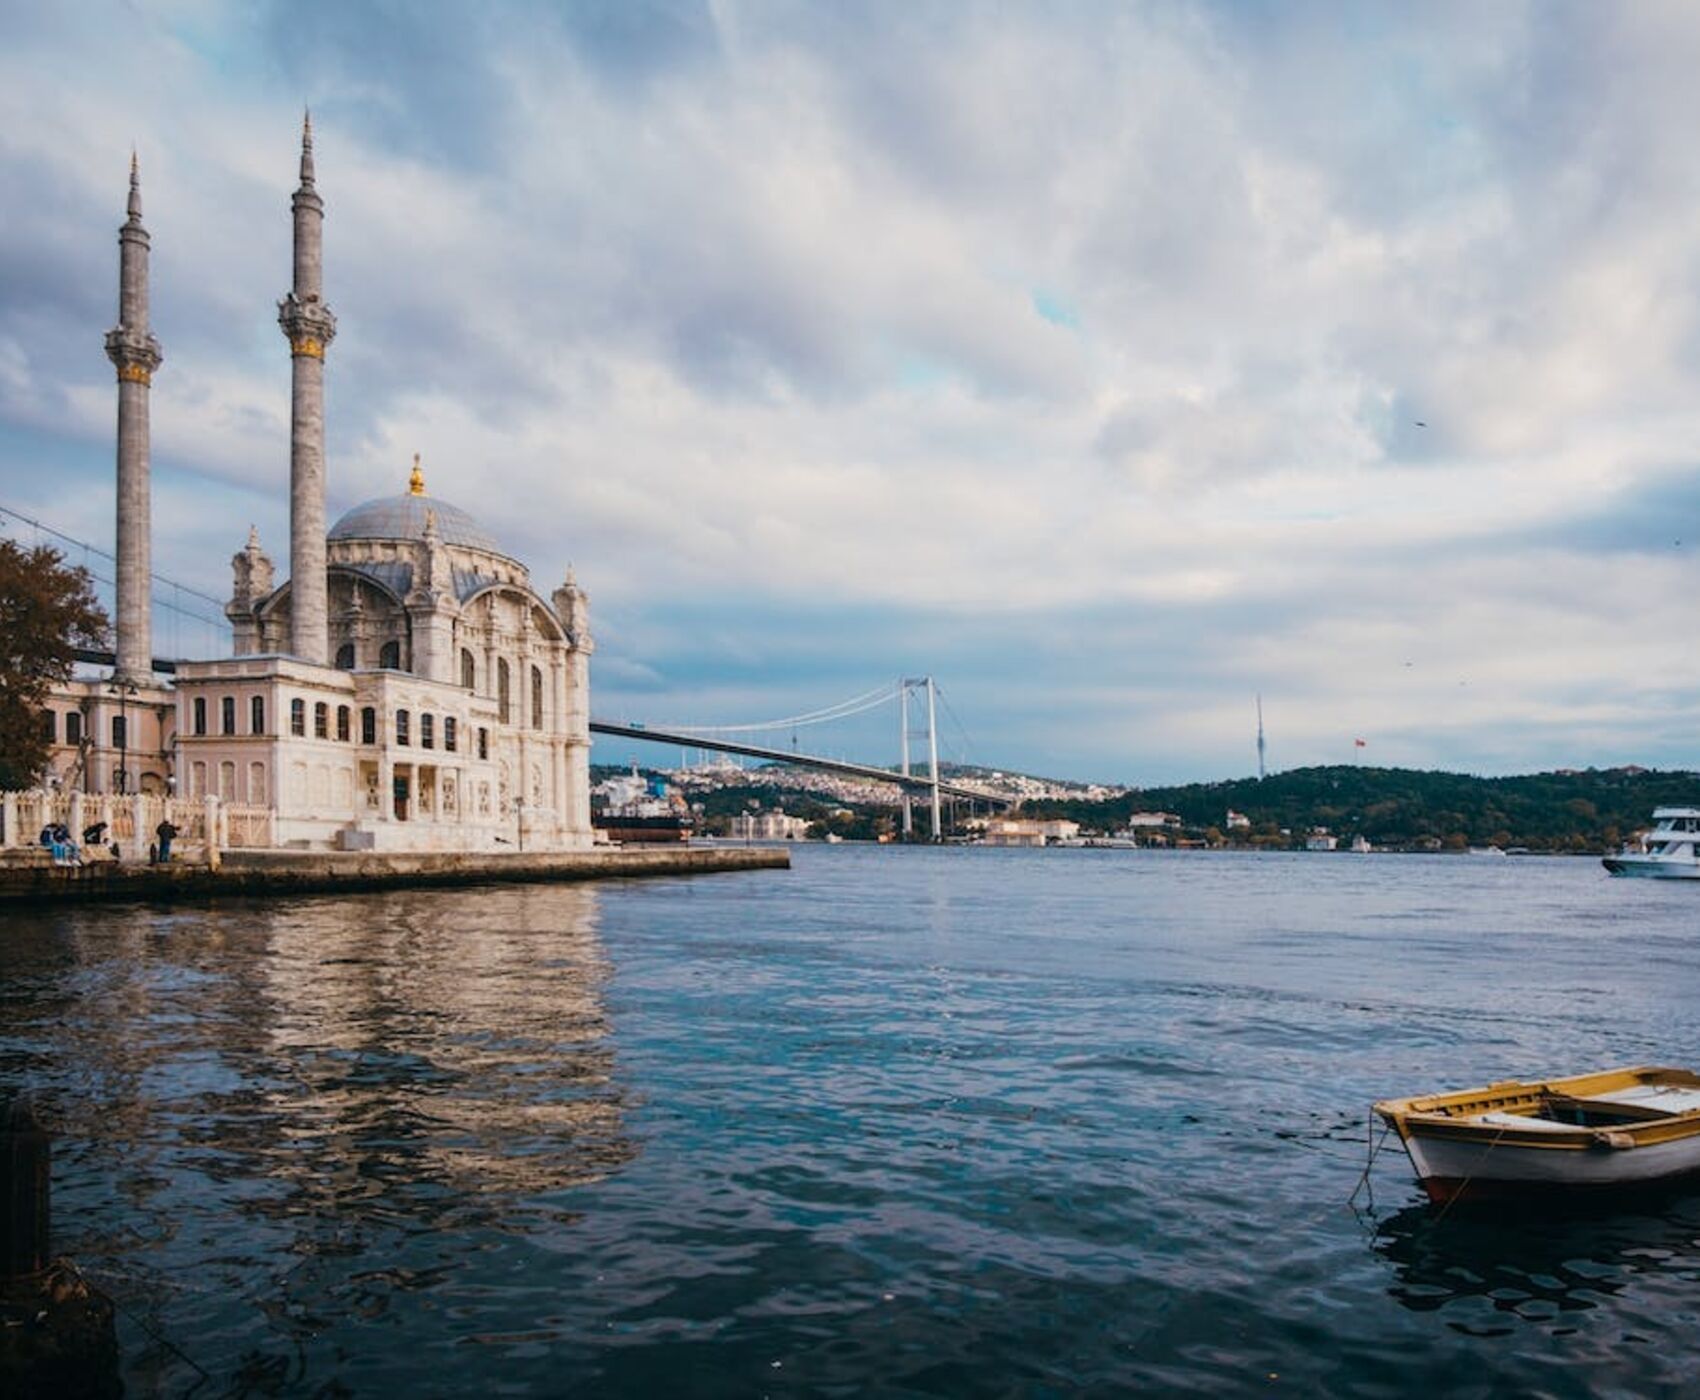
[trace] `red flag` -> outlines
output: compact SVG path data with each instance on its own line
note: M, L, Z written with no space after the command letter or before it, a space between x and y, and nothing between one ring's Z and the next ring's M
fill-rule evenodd
M1354 739L1354 746L1358 748L1366 747L1366 741L1361 738Z

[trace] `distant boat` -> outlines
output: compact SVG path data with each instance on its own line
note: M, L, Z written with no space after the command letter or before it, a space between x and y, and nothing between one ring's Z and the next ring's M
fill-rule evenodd
M1436 1202L1479 1196L1514 1196L1542 1190L1639 1186L1700 1172L1700 1076L1688 1070L1663 1067L1636 1067L1543 1081L1505 1081L1482 1088L1378 1102L1373 1109L1400 1137L1427 1195Z
M1603 859L1604 866L1614 876L1672 879L1700 879L1700 807L1660 807L1654 811L1654 830L1645 837L1640 849L1627 846L1617 854Z
M1367 838L1360 834L1354 837L1350 845L1351 852L1360 854L1373 852L1373 847Z
M1507 854L1505 850L1497 846L1492 845L1485 847L1470 847L1467 853L1473 856L1503 857Z

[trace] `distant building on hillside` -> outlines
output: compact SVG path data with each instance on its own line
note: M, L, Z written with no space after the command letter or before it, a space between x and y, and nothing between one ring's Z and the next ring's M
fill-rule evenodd
M983 841L986 845L1016 847L1041 847L1076 838L1081 830L1078 823L1066 820L1039 820L1012 818L993 818L986 823Z
M729 837L739 840L761 840L794 841L806 839L809 823L806 819L790 815L780 811L740 812L731 818Z

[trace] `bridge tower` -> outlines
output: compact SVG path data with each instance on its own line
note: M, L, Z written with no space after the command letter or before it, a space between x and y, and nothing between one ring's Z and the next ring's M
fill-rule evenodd
M920 678L904 678L899 681L900 772L906 777L912 774L910 741L924 737L927 742L928 774L930 782L931 840L942 841L942 821L936 729L936 697L933 679L928 676ZM925 691L926 726L923 731L911 727L911 694L916 691ZM905 841L913 838L913 816L910 790L906 785L902 791L902 834Z

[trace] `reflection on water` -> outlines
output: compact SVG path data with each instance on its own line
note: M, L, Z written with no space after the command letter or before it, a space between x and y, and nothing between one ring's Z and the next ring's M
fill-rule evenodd
M123 908L9 913L0 929L0 1085L30 1084L54 1121L57 1241L122 1300L125 1377L133 1394L440 1394L478 1387L536 1394L1230 1394L1407 1395L1414 1387L1460 1396L1672 1393L1691 1383L1700 1197L1564 1220L1402 1210L1367 1232L1346 1208L1374 1137L1365 1106L1392 1093L1620 1062L1700 1063L1700 955L1689 892L1627 889L1585 863L833 847L799 849L791 874L221 905L171 913ZM1400 1205L1420 1198L1408 1169L1384 1156L1376 1192Z
M9 948L0 1077L30 1085L57 1128L56 1245L81 1257L117 1294L156 1316L184 1295L248 1294L283 1334L311 1335L327 1315L380 1316L394 1292L433 1286L477 1240L466 1232L495 1225L510 1236L571 1218L556 1194L601 1178L632 1159L602 993L611 973L599 942L597 891L567 886L546 894L520 888L224 907L178 915L113 910L103 922L83 919ZM240 1384L261 1384L281 1364L278 1355L249 1348ZM141 1262L165 1247L196 1264L192 1277L168 1276ZM94 1225L115 1215L130 1223L119 1233ZM366 1267L320 1266L357 1255Z
M1508 1332L1516 1322L1562 1322L1567 1315L1594 1309L1615 1298L1620 1305L1634 1301L1632 1295L1700 1281L1700 1195L1675 1191L1634 1204L1622 1200L1523 1207L1462 1205L1444 1213L1426 1204L1409 1207L1377 1223L1373 1248L1395 1268L1388 1294L1412 1312L1462 1311L1479 1319L1472 1330L1482 1336L1483 1306L1499 1315L1491 1331ZM1463 1320L1453 1323L1462 1330L1472 1326ZM1483 1304L1458 1310L1454 1304Z

